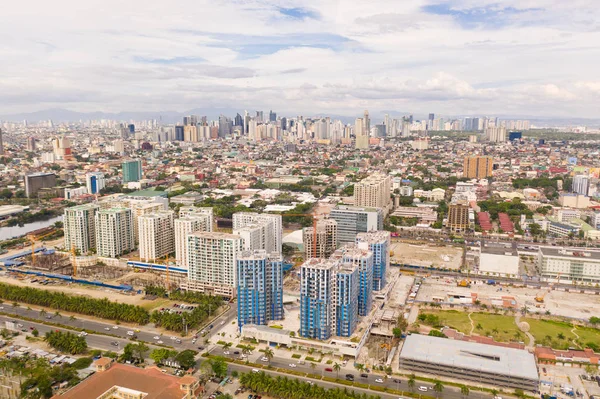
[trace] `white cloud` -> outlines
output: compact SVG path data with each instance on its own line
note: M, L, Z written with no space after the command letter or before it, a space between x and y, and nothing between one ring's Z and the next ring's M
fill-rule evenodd
M595 81L600 49L592 44L600 41L599 25L593 18L598 4L592 0L459 0L453 1L405 0L400 8L396 0L355 1L351 0L212 0L180 0L175 3L137 0L57 0L50 2L26 0L4 4L0 19L0 98L4 113L30 111L57 106L83 111L144 111L151 104L153 110L170 109L182 110L206 106L258 109L276 108L281 113L325 113L358 114L363 108L421 113L455 114L474 113L500 114L513 113L547 116L594 116L600 104L600 82ZM466 11L477 8L500 15L502 23L484 24L460 20L450 12L425 12L423 7L437 3L451 4L453 10ZM317 18L296 18L280 14L280 8L306 10Z

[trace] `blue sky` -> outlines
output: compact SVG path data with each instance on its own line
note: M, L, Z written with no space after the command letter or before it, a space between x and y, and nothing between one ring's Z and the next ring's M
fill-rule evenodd
M4 113L23 112L59 107L80 111L107 111L184 110L193 108L212 107L247 109L275 109L284 115L315 114L359 115L364 109L419 113L454 114L524 114L544 116L596 116L600 103L600 78L596 70L600 54L600 23L596 20L598 0L424 0L368 0L179 0L175 3L140 0L57 0L30 5L25 2L8 2L0 15L0 59L0 99Z

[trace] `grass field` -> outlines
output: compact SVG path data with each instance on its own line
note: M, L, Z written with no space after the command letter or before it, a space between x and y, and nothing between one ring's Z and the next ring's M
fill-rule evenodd
M471 324L468 318L468 314L466 312L462 312L453 310L443 311L422 312L425 313L429 313L437 315L440 319L441 324L455 329L458 331L468 334L471 328Z
M541 344L545 346L550 346L559 349L566 349L571 346L575 346L571 341L576 338L571 332L572 325L568 323L556 321L532 319L533 318L524 318L521 320L528 323L530 327L530 332L534 337L537 344ZM565 338L558 338L561 333Z
M480 324L482 328L480 329L475 328L474 332L480 335L491 336L497 341L503 342L518 341L523 341L524 335L519 330L514 320L514 317L494 314L482 313L473 313L471 316L476 326Z

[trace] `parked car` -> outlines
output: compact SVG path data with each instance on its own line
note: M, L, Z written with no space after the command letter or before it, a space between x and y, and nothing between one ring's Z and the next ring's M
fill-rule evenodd
M419 391L426 392L428 390L427 387L423 386L419 386L418 389Z

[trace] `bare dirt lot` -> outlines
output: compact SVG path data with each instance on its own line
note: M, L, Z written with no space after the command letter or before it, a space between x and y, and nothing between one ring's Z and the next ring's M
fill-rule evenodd
M419 245L395 242L391 244L391 250L394 254L391 259L393 263L399 263L411 265L450 269L456 270L460 268L462 260L462 248L448 245L439 247L440 246L429 245L425 244Z

